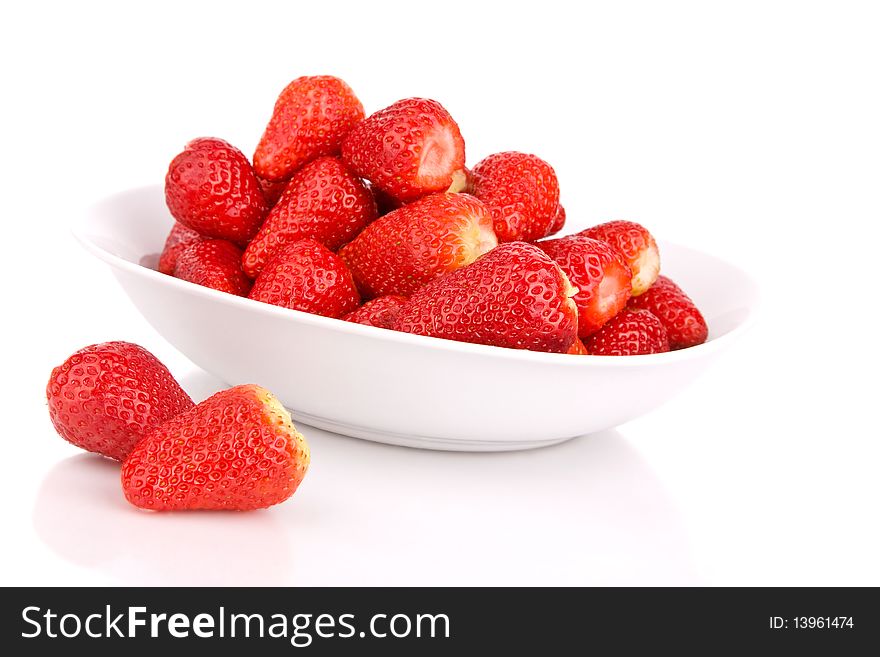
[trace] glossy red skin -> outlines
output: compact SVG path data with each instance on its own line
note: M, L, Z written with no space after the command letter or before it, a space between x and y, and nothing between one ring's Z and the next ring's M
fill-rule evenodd
M590 355L586 347L581 339L577 338L567 352L568 354L575 355Z
M662 274L648 291L637 297L633 297L628 304L632 308L648 310L658 318L666 329L671 350L676 350L691 347L705 342L708 337L708 328L704 318L694 303L677 284Z
M268 210L260 185L248 160L240 151L223 140L212 138L200 138L192 141L171 162L165 180L165 196L168 209L176 220L206 237L230 240L243 246L256 234Z
M407 302L407 298L399 295L387 295L369 301L354 311L345 315L341 318L346 321L387 329L391 329L401 309Z
M245 250L242 267L249 276L256 277L275 253L288 244L304 239L314 239L334 251L353 238L377 216L373 197L364 182L352 175L338 158L326 157L310 162L297 172L289 182L281 198L269 213L261 228Z
M199 233L188 228L179 222L175 222L167 238L158 262L158 271L165 274L172 275L178 258L181 252L193 243L204 239Z
M496 233L500 242L521 241L534 241L549 235L556 220L559 206L559 187L556 175L552 167L537 156L516 152L504 152L488 156L473 168L473 195L483 201L492 214Z
M592 227L578 233L578 234L609 243L621 252L633 272L634 283L640 272L639 261L643 254L649 250L657 250L656 242L650 232L643 226L635 222L620 220L615 220ZM644 289L636 289L634 284L633 295L636 296L642 293L652 285L656 279L656 275L643 282ZM656 269L659 273L659 261Z
M640 310L624 309L584 342L591 355L622 356L661 353L669 351L669 344L666 330L658 318L648 311Z
M536 246L519 241L500 245L470 264L429 283L415 293L401 310L393 328L400 331L452 340L519 349L563 353L569 351L577 336L577 309L568 297L570 285L560 267Z
M378 219L364 229L355 239L340 250L340 255L351 270L363 296L369 298L392 294L408 296L427 282L467 264L474 258L468 241L469 227L475 222L486 231L492 231L492 220L487 210L477 199L465 194L442 193L430 195L400 208Z
M351 274L341 258L314 240L300 240L284 247L273 257L257 278L250 293L250 298L274 305L329 317L337 318L356 309L360 304L360 297Z
M539 242L535 244L557 262L579 292L573 298L578 310L579 337L585 338L592 334L624 308L631 294L631 271L619 251L607 244L593 239L575 235ZM600 285L604 280L606 287L601 290L602 296L600 300Z
M273 208L281 197L289 181L288 180L276 181L270 181L257 176L258 182L263 193L266 204L269 209Z
M122 461L143 437L169 419L192 408L194 404L165 366L148 351L137 345L125 342L110 342L88 346L74 353L61 365L53 369L46 390L50 418L59 435L77 447Z
M453 174L465 168L465 145L458 126L445 108L438 101L409 97L371 115L352 129L342 144L342 158L353 172L369 181L378 189L398 202L409 202L430 193L448 190L453 181ZM450 161L443 171L426 176L418 171L421 155L433 131L442 129L451 132Z
M338 155L344 138L364 117L363 106L350 87L341 79L330 76L305 76L293 80L280 94L275 104L273 113L254 154L254 168L259 176L269 181L281 181L289 179L296 170L317 157Z
M297 489L307 470L310 458L308 446L292 425L286 412L282 415L280 405L266 403L268 392L254 385L242 385L219 392L188 411L176 416L160 426L135 448L124 462L121 474L122 487L127 500L137 507L158 511L189 510L250 510L268 507L288 499Z
M220 291L239 296L247 296L253 282L246 276L241 267L242 249L227 240L205 239L189 245L178 257L173 274L177 278Z
M547 236L553 235L561 231L565 224L566 220L566 212L563 206L559 204L555 215L553 221L547 231Z

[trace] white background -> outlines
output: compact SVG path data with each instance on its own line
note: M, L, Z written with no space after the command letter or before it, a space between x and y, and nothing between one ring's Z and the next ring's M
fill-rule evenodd
M19 3L6 7L0 28L3 276L2 476L3 526L0 571L3 584L709 584L880 585L877 299L880 208L880 19L870 2L584 3L543 1L539 3L150 3L137 8L127 3ZM55 435L47 417L43 390L51 368L83 345L114 339L138 341L163 359L197 400L220 387L153 332L124 297L106 268L77 247L67 227L94 200L130 186L160 182L171 157L193 136L220 135L252 154L278 92L295 76L337 74L352 85L370 112L408 95L430 96L443 102L462 126L470 164L499 149L535 152L552 163L559 174L571 229L614 218L635 218L663 237L712 252L745 266L760 283L764 302L759 323L711 372L665 407L626 426L539 451L494 455L434 453L367 443L303 427L313 449L314 465L294 499L269 511L246 514L145 514L125 505L114 464L79 453Z

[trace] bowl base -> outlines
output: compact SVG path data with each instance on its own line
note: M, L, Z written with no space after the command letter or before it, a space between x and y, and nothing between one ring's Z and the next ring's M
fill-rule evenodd
M476 452L497 452L527 450L554 445L570 440L576 436L538 440L512 441L483 441L468 439L452 439L374 431L366 428L342 423L293 410L291 410L295 424L303 424L335 433L376 442L414 448L445 451Z

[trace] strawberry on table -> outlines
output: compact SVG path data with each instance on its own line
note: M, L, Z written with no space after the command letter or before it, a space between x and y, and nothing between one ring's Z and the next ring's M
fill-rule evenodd
M446 109L438 101L409 97L371 115L354 127L342 143L342 158L355 174L369 180L375 187L397 201L409 202L432 192L450 191L455 192L462 191L466 185L465 160L465 145L458 126Z
M162 423L195 405L163 364L145 349L132 343L118 341L93 345L80 349L52 371L46 390L50 418L59 435L77 447L122 461L140 440Z
M557 262L579 292L573 297L578 309L579 336L585 338L596 331L624 307L631 294L631 271L618 250L603 242L577 235L542 241L535 244Z
M499 246L468 265L430 282L415 293L401 310L394 326L395 330L452 340L512 348L561 353L566 353L577 339L577 309L572 297L576 292L560 267L536 246L521 242L512 242Z
M342 320L382 328L391 329L402 307L407 301L406 297L398 295L389 295L378 297L366 303L359 308L343 316Z
M175 222L167 238L160 256L158 264L158 271L165 274L173 275L174 268L180 253L193 243L204 239L199 233L188 228L179 222Z
M158 511L189 510L250 510L264 508L285 501L295 492L304 477L310 462L309 446L294 426L289 413L270 392L256 385L241 385L219 392L191 409L168 420L135 447L123 464L121 478L125 498L136 507Z
M334 318L338 318L360 306L360 298L351 273L341 258L316 241L307 239L298 241L288 245L277 252L257 278L249 295L251 299L278 306Z
M622 356L661 353L670 351L666 329L657 317L645 310L624 309L589 338L584 344L591 355Z
M500 242L521 241L533 241L549 235L557 225L564 222L564 214L559 214L559 187L556 175L552 167L538 156L517 152L504 152L488 156L473 168L473 194L485 204L493 216L495 232Z
M165 179L165 194L167 207L176 220L206 237L225 239L244 245L256 234L267 212L267 205L260 186L249 161L239 150L223 140L214 138L199 138L188 143L183 151L172 160Z
M427 196L393 211L370 224L360 235L340 250L340 254L351 270L362 294L367 298L391 294L408 296L424 284L439 276L468 264L497 245L490 214L481 202L467 194L441 193Z
M206 287L238 296L247 296L253 282L244 273L241 266L243 251L230 241L215 239L203 239L188 246L178 256L173 273L174 277Z
M660 275L653 285L643 294L630 300L628 305L633 308L648 310L658 318L667 330L670 348L674 350L691 347L705 342L708 336L708 327L700 311L684 291L668 277Z
M621 220L617 220L598 225L580 232L579 234L608 243L620 250L632 271L632 296L638 296L651 287L659 275L660 267L660 259L658 247L653 237L647 229L635 222Z
M254 154L254 168L259 176L269 181L281 181L289 179L295 171L310 161L319 157L337 155L340 151L342 140L354 126L364 118L364 111L361 103L349 86L341 79L331 76L305 76L293 80L280 94L275 104L273 113Z
M274 253L286 245L302 239L314 239L334 251L353 238L376 217L376 208L372 195L364 182L350 173L338 158L324 157L315 160L301 168L288 183L282 196L269 213L261 228L245 250L242 267L249 276L256 277Z

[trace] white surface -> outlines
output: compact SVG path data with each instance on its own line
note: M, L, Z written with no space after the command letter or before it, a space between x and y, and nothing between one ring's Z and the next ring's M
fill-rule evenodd
M482 8L482 3L415 16L412 2L387 10L367 2L339 24L340 8L291 9L178 4L129 10L120 5L9 6L0 27L4 82L2 134L4 350L2 386L4 538L0 563L2 584L256 583L441 584L530 583L879 584L878 492L876 244L880 243L880 92L876 84L878 16L872 3L592 3L575 16L570 2ZM293 500L268 512L243 515L149 515L124 506L113 465L85 457L53 435L41 394L51 367L85 344L111 339L139 341L163 359L197 399L216 386L149 328L102 265L75 244L66 227L92 201L116 190L160 181L169 158L192 136L216 133L251 151L279 89L293 76L328 71L346 78L371 110L405 95L427 94L442 100L461 123L471 163L490 151L512 148L538 152L558 169L572 227L618 217L637 218L663 237L739 262L762 283L762 320L694 386L660 409L619 429L534 452L489 455L426 452L378 445L307 429L314 465Z
M756 285L741 269L703 253L660 241L667 272L693 296L711 329L708 342L694 348L661 354L624 358L582 358L468 344L394 332L285 309L218 292L164 275L152 269L173 222L166 208L161 185L130 189L95 204L75 226L74 235L87 250L109 265L112 272L149 324L198 366L230 386L259 382L293 411L295 420L342 434L390 444L457 451L504 451L542 447L618 426L656 408L688 386L747 330L758 308Z

